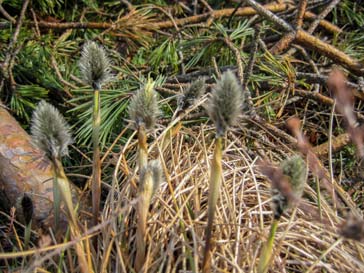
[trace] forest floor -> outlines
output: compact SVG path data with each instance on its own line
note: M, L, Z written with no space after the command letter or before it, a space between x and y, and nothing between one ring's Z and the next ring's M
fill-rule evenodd
M364 223L362 211L364 205L363 176L364 135L363 131L364 71L364 6L362 1L335 0L265 1L197 1L66 1L62 0L10 1L0 1L0 108L0 126L9 112L25 130L30 133L32 113L42 99L58 108L71 127L74 142L69 146L69 155L61 159L65 172L76 193L77 221L60 235L52 229L52 225L39 225L34 214L30 243L25 243L25 223L18 213L17 197L46 195L37 188L17 187L14 198L4 197L15 210L3 208L0 219L0 272L182 272L354 272L364 272ZM227 71L233 71L242 94L242 108L237 121L222 137L221 180L212 228L209 269L203 269L208 218L210 214L212 185L215 171L219 168L214 114L207 111L212 95L218 88L218 82ZM82 77L79 63L86 43L91 40L102 47L110 61L111 78L100 90L101 123L99 141L101 165L95 164L93 101L96 88ZM129 106L137 91L147 89L153 79L159 110L155 127L145 131L146 142L141 141L141 128L135 128ZM294 178L285 172L282 162L299 154L309 169L302 196L292 197L294 185L287 185ZM146 199L141 181L146 180L141 158L144 154L148 160L158 159L163 174L157 190ZM272 196L277 190L289 205L277 222L272 253L268 260L268 267L262 271L259 265L264 258L262 254L274 223L276 208ZM181 98L197 80L203 80L204 92L181 111ZM101 174L101 204L98 217L91 209L95 204L94 196L95 167ZM0 184L2 190L10 182L5 180L4 160L0 160ZM141 208L144 201L147 205L144 227ZM62 207L68 220L72 222L66 207ZM6 140L7 130L0 131Z

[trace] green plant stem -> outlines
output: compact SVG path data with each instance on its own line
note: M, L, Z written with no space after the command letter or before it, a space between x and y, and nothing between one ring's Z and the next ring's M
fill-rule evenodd
M71 234L73 238L72 239L79 237L81 233L78 227L76 212L74 209L72 198L72 194L68 179L64 172L62 164L59 160L55 159L53 164L54 164L55 171L57 179L59 190L64 203L65 203L69 219L70 224L70 228ZM84 273L93 273L92 267L90 269L86 260L86 253L85 253L82 241L75 244L75 248L80 266L81 272Z
M93 223L95 226L98 222L98 219L100 206L101 190L101 165L100 158L99 137L100 125L101 121L100 106L100 90L94 90L93 113L93 131L92 135L93 149L93 165L92 188L92 201Z
M55 176L57 181L57 185L59 194L59 197L62 199L66 206L67 212L72 223L70 224L74 225L77 225L77 218L75 214L74 208L72 200L72 195L71 190L68 179L64 172L64 170L62 164L59 160L55 159L53 162L55 171Z
M279 220L280 219L274 219L272 223L268 239L266 243L263 248L260 258L257 272L260 273L266 273L268 270L269 265L272 255L273 245L276 231L278 226Z
M219 195L219 190L221 182L222 170L222 166L221 162L222 156L222 137L217 137L215 141L215 149L212 161L210 181L209 187L208 206L208 223L205 232L206 240L205 245L203 262L202 267L203 273L211 272L211 242L212 228L217 202Z
M147 137L144 126L140 126L138 129L138 163L139 171L140 171L144 168L146 168L148 161L148 152Z

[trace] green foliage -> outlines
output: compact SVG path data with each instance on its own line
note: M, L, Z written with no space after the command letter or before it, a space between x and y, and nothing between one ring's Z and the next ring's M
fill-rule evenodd
M64 5L64 0L33 0L32 3L34 10L39 11L43 14L53 15L57 14L58 9ZM23 2L22 0L3 0L3 4L12 6L12 7L17 9L21 9Z
M156 71L164 71L167 67L171 67L171 68L173 72L177 72L178 70L178 66L180 62L178 56L177 41L173 40L174 39L167 38L162 44L153 50L150 54L149 64L151 65L153 70Z
M51 36L45 36L43 41L35 41L37 40L28 41L19 53L17 57L18 57L18 64L14 68L14 73L16 81L19 82L30 83L34 82L46 89L53 90L62 90L63 86L59 82L55 74L50 62L52 53L50 42Z
M285 83L288 83L289 80L294 78L295 72L294 68L291 64L289 59L283 58L278 56L274 56L268 52L265 53L257 62L260 71L265 73L252 75L251 79L252 85L259 85L261 82L268 81L270 86L274 87L277 86L281 86Z
M240 22L235 26L230 29L220 23L213 24L209 31L204 31L201 33L197 33L193 30L188 35L194 38L182 42L181 47L184 51L187 61L186 68L189 69L197 65L204 66L210 64L212 55L216 58L219 65L230 65L235 60L235 56L232 55L230 50L223 41L224 38L228 38L232 42L233 42L238 49L240 44L253 35L253 29L249 25L248 21L246 20ZM248 55L241 51L244 58Z
M30 85L18 85L15 91L12 95L10 101L10 107L13 112L18 116L25 119L28 123L30 119L30 114L35 107L38 101L42 99L46 99L48 95L48 91L44 88L34 84Z
M346 25L346 27L351 28L354 30L364 25L364 9L362 1L358 1L344 0L346 1L341 1L341 2L335 10L334 13L334 23L337 24L344 26L344 21Z
M109 139L111 133L119 131L123 124L123 119L128 103L128 92L132 89L124 85L123 88L112 90L104 90L100 93L101 99L101 115L100 138L101 144L103 147ZM86 90L74 90L75 98L70 101L71 104L79 104L70 110L71 115L77 115L77 120L74 125L75 136L78 143L82 145L89 145L91 140L92 132L92 106L93 90L90 89Z
M119 133L129 122L126 120L129 100L133 93L138 90L145 80L146 79L141 78L142 83L133 79L126 80L116 83L116 88L100 92L101 100L101 117L100 138L101 146L105 146L107 142L113 141L113 137ZM72 116L76 115L77 118L74 124L73 129L75 133L76 142L82 145L91 145L92 127L92 105L93 91L90 89L80 89L74 91L75 97L74 99L70 100L70 104L77 105L68 112ZM158 77L155 82L155 86L160 86L164 81L164 77Z

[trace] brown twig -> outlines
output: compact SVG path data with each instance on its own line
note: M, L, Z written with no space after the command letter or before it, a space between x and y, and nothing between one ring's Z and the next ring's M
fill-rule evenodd
M341 33L342 31L343 30L328 21L324 20L320 20L318 25L330 32L335 33ZM318 18L316 14L315 14L310 11L306 11L304 15L305 20L306 19L315 20Z
M225 37L224 40L223 40L228 47L235 55L236 60L238 69L238 77L241 84L243 81L244 76L244 72L242 60L241 55L239 50L229 38L230 37Z
M316 28L317 28L321 21L322 20L324 19L341 0L333 0L317 17L311 25L307 31L308 33L312 34Z
M242 87L245 98L247 102L248 108L251 112L250 111L251 116L253 116L257 115L257 114L254 109L253 104L251 93L249 89L247 87L248 81L251 75L252 75L253 69L255 62L256 54L258 50L259 41L261 33L261 29L258 25L255 29L252 47L250 52L250 56L248 64L245 70L244 76L243 78Z
M36 14L34 10L33 9L32 7L30 10L32 14L34 22L35 29L37 38L39 39L41 35L40 30L38 24L38 22Z
M341 149L349 143L350 143L350 137L348 133L344 133L342 134L337 136L331 139L331 147L332 151L337 151ZM322 156L326 156L329 153L330 145L329 141L314 147L312 149L315 154L320 157Z
M295 39L296 37L296 32L294 31L286 34L269 50L271 54L276 55L274 54L278 54L287 49Z
M55 58L53 54L51 56L51 64L54 69L57 76L60 82L64 85L73 89L77 89L78 88L74 85L70 83L65 80L64 79L58 67L58 65ZM67 88L64 88L64 91L69 98L72 98L73 96L68 90Z
M349 69L356 74L360 75L364 75L364 69L362 64L356 60L351 58L350 56L339 50L330 44L326 43L307 32L301 29L297 29L295 38L295 42L308 47L313 50L315 50L334 61L339 63L345 66ZM282 28L287 32L294 32L293 28L283 20L264 7L253 0L246 0L257 12L269 20L273 22Z
M307 4L307 0L300 0L299 4L298 9L296 20L296 28L301 28L303 24L304 15L306 10Z
M16 20L3 8L1 4L0 5L0 13L8 20L13 24L17 23L16 22Z
M25 12L29 3L29 0L25 0L23 3L21 11L17 21L17 24L13 35L8 46L8 51L4 59L4 61L0 66L3 77L1 81L0 86L2 87L4 86L4 82L7 78L7 80L11 79L11 87L15 87L13 86L14 84L11 70L12 64L11 66L12 61L15 57L14 50L16 48L16 44L25 15ZM0 91L1 93L1 88Z
M278 54L283 51L287 49L289 46L294 40L296 35L295 31L293 31L285 34L269 51L273 54ZM301 28L303 24L303 20L307 4L307 0L300 0L296 19L296 29L297 29Z
M147 23L140 26L146 28L155 30L159 29L163 29L174 28L176 24L178 26L183 26L189 24L199 23L206 20L212 16L215 18L222 18L229 17L234 11L233 7L228 9L216 10L212 12L214 13L209 12L198 15L174 20L174 22L170 21L166 21L154 23ZM100 29L117 28L121 29L124 27L122 25L118 25L114 23L102 22L103 23L97 22L72 22L58 23L42 21L38 22L40 28L65 29L87 29ZM278 4L276 3L271 3L264 6L267 10L274 12L280 12L288 9L290 5L283 3ZM247 16L256 15L257 13L255 10L249 7L245 7L237 10L234 16ZM28 22L29 26L33 24L33 22ZM9 27L8 25L5 27Z

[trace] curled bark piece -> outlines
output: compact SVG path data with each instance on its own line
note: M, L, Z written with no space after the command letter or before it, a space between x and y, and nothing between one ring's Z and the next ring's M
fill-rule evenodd
M23 130L17 122L5 109L0 107L0 189L2 193L0 202L6 206L6 208L16 207L18 219L24 223L22 207L18 205L25 194L32 199L33 206L33 217L32 221L33 227L47 229L53 225L53 173L50 162L39 149L32 144L30 136ZM65 215L61 215L61 230L68 224Z

